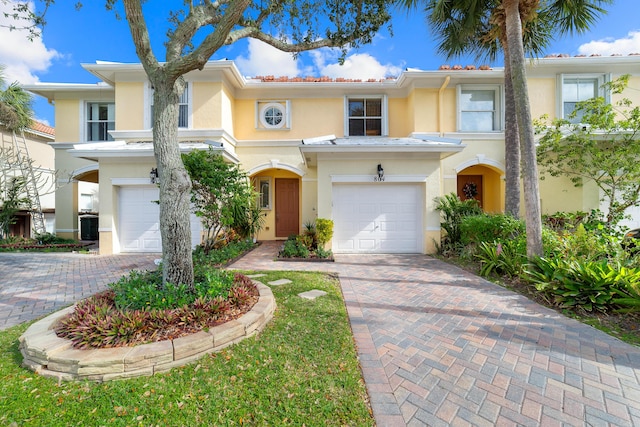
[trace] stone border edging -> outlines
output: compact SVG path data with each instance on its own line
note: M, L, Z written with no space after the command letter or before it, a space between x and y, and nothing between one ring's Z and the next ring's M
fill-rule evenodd
M261 331L273 316L276 306L275 300L271 289L262 283L254 281L259 292L259 299L252 309L239 318L197 333L174 339L127 347L82 350L74 349L70 340L58 337L52 328L58 320L72 311L74 306L58 311L31 325L19 338L19 347L23 357L23 366L43 376L65 381L86 380L100 382L142 376L148 376L190 363L207 354L219 351Z

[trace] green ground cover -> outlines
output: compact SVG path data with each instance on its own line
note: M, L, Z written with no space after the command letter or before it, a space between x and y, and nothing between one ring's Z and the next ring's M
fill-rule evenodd
M354 344L338 282L335 278L318 273L290 272L270 272L258 280L264 283L282 278L290 279L293 283L272 288L278 307L273 320L258 336L243 341L218 353L203 357L196 363L155 376L103 383L61 383L38 376L20 366L21 360L17 339L28 325L22 325L0 332L0 426L74 426L78 425L143 426L184 426L205 425L228 426L252 425L265 426L283 425L374 426L367 402L367 396L358 363ZM312 289L325 290L327 295L311 301L300 298L298 294Z

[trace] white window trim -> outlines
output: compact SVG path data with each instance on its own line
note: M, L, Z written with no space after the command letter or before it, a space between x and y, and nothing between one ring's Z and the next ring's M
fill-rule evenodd
M382 116L381 121L381 136L388 136L389 133L388 128L388 99L387 95L357 95L355 94L351 95L345 95L344 100L344 136L349 137L349 99L382 99L381 106L381 112Z
M287 130L291 129L291 100L257 100L255 104L255 120L254 125L257 130ZM284 120L277 126L269 125L264 119L264 113L266 109L271 107L275 107L282 110Z
M89 141L87 133L88 115L88 105L92 103L109 103L114 105L114 123L116 122L115 117L115 100L92 100L86 99L81 101L82 107L80 113L79 133L80 137L79 140L83 142L104 142L102 141Z
M456 85L456 124L457 132L462 132L474 134L477 133L486 133L503 132L505 125L504 121L505 101L503 86L498 84L489 84L483 85L467 84ZM494 120L494 129L490 131L486 130L474 131L467 130L461 131L462 113L460 102L462 90L493 90L496 96L495 103L495 110L496 116Z
M582 78L587 79L596 78L598 81L598 92L597 96L601 96L605 98L606 103L611 103L611 95L609 90L605 90L602 85L613 80L610 73L565 73L557 75L556 106L556 117L564 119L564 103L563 92L564 80L567 78Z
M144 123L146 129L152 129L152 123L151 110L153 98L153 90L150 82L146 82L148 83L144 86ZM187 120L188 124L188 128L178 128L181 129L193 129L193 86L192 82L186 82L186 86L185 91L187 91L188 104Z
M258 179L257 177L257 182L259 197L259 201L261 201L262 194L261 190L261 186L263 182L267 182L268 183L269 191L268 197L269 199L266 207L263 207L261 203L260 202L260 206L259 206L261 210L271 210L273 206L272 201L273 195L272 197L273 189L271 179L270 177L259 177Z

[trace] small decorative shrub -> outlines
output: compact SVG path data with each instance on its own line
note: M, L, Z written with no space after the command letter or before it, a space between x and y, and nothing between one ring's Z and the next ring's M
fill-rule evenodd
M333 236L333 232L334 224L332 220L323 218L316 218L316 229L318 242L318 246L324 249L324 246L331 240Z
M308 258L310 254L309 250L303 240L297 237L293 237L286 240L281 251L280 252L280 256L287 258Z
M486 277L494 273L506 275L512 277L518 276L522 271L524 262L526 261L526 256L519 246L518 241L513 240L502 243L496 241L492 242L481 242L478 247L478 253L476 256L480 261L481 266L480 273L482 276Z
M435 210L440 211L443 221L441 225L446 234L443 237L439 249L441 253L455 252L459 252L464 245L461 243L461 233L460 226L462 219L468 216L479 215L483 213L477 200L473 199L469 199L462 201L455 193L451 193L442 197L435 198L436 205Z
M315 252L318 258L325 259L331 258L333 255L332 251L330 250L326 250L320 247L318 247Z

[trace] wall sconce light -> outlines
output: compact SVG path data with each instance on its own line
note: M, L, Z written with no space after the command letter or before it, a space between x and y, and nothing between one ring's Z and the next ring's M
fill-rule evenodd
M377 167L377 176L375 179L375 180L380 182L384 181L384 170L381 164L378 164Z
M159 174L157 168L152 168L149 174L150 182L153 184L159 183Z

